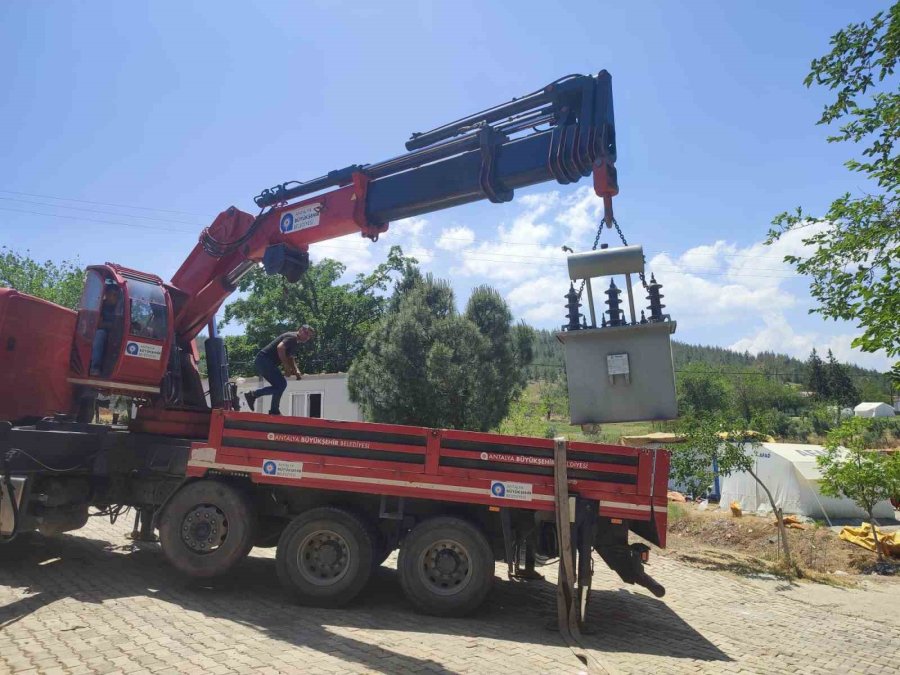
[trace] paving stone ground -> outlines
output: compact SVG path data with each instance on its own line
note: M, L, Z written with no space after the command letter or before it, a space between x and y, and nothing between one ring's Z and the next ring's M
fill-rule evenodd
M171 570L156 547L134 550L124 536L130 528L122 520L114 526L97 518L84 530L55 539L24 537L0 549L0 672L83 673L579 673L581 666L556 633L545 628L554 610L554 572L548 569L548 581L523 583L500 580L484 608L468 619L441 619L415 614L403 597L390 559L350 609L326 610L299 607L286 598L275 577L272 549L258 550L227 579L209 585L186 580ZM900 584L884 584L871 591L846 590L808 603L803 592L782 581L751 581L720 572L697 569L671 558L655 557L651 572L669 591L661 601L641 589L625 588L598 562L589 622L597 630L584 641L614 673L896 673L900 659ZM895 611L865 611L868 594L881 593L882 605ZM885 593L897 596L883 603Z

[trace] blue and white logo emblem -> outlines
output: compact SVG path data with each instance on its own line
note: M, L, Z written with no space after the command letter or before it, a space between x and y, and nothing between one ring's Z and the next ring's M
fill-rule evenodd
M277 466L276 461L268 460L263 463L262 469L264 474L269 475L277 475Z
M285 213L282 217L280 221L280 228L282 233L287 233L293 230L294 221L294 217L292 213Z
M498 499L526 501L531 501L533 496L533 485L531 484L508 481L492 481L491 486L491 496Z
M128 342L126 346L126 352L130 355L136 356L139 352L139 345L135 342Z

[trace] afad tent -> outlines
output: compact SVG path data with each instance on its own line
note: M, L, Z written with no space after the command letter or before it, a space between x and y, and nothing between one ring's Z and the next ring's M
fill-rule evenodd
M755 472L772 493L777 506L787 514L797 514L817 518L866 518L865 512L849 499L826 497L819 492L819 481L821 474L815 459L826 452L821 446L802 444L763 443L756 447ZM768 499L764 491L749 473L741 472L721 478L721 508L727 508L736 500L744 511L771 510ZM892 518L895 512L889 502L885 501L876 506L874 514L876 518Z
M858 417L891 417L895 415L894 407L889 404L881 402L863 402L854 407L854 415Z

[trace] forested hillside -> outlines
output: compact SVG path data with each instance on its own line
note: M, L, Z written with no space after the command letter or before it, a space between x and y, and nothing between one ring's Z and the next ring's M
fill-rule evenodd
M773 380L782 383L794 383L805 389L809 379L807 362L787 355L768 352L753 355L747 352L742 353L725 348L689 344L673 341L673 354L676 372L691 364L701 364L728 374L739 376L746 372L761 373ZM562 376L564 369L564 358L562 346L551 330L536 330L534 340L534 361L528 372L529 380L554 380ZM863 400L880 400L889 401L889 379L886 374L845 363L845 368L859 391Z

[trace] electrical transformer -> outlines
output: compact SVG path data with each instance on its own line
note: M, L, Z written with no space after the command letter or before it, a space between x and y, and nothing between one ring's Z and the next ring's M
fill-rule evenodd
M605 423L670 419L677 416L677 409L671 339L677 325L663 310L661 286L652 275L649 284L644 279L644 260L642 246L624 246L570 255L568 259L569 276L572 282L581 280L586 291L590 322L579 312L581 295L572 284L566 296L569 321L556 336L564 344L571 423L584 425ZM631 274L639 274L647 294L649 318L643 310L636 316ZM607 310L600 312L599 326L593 296L592 279L610 277L609 287L604 291ZM623 308L622 290L615 283L615 276L624 276L628 315Z

